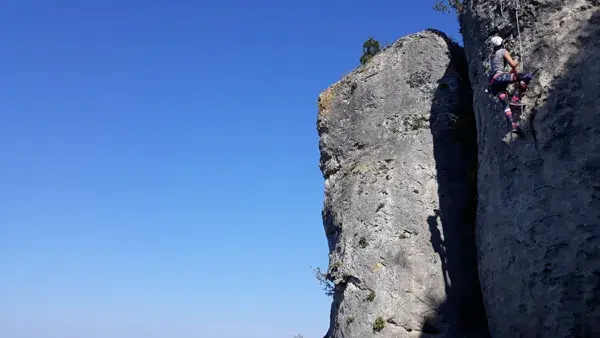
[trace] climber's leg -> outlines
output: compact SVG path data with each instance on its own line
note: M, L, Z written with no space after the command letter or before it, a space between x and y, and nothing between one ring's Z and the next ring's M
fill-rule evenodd
M513 73L500 73L494 77L494 82L499 86L508 86L508 85L517 81L517 76Z
M519 130L519 124L514 119L514 117L510 108L508 96L509 95L505 92L498 94L498 97L503 104L503 108L505 116L507 117L508 121L511 125L513 131L515 131Z
M520 105L521 103L521 97L522 93L526 90L527 86L531 80L532 78L532 74L517 74L519 75L515 78L513 82L518 82L518 86L516 90L515 89L510 100L512 105Z
M531 81L533 75L528 73L521 74L521 73L517 74L513 73L500 73L495 75L493 79L495 84L499 86L507 86L512 83L519 82L522 88L526 88L527 84Z
M531 80L533 76L532 74L526 73L524 74L518 74L517 79L519 81L520 81L525 84L525 87Z

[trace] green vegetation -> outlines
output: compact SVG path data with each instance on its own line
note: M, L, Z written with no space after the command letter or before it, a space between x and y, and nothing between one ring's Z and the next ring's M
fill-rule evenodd
M436 0L436 2L433 7L434 10L443 13L450 13L454 10L457 15L457 16L462 12L464 0Z
M365 300L371 302L375 299L375 293L374 291L370 291L372 292L367 296Z
M353 316L349 316L346 321L348 325L349 324L352 323L354 321L354 317Z
M373 325L373 332L380 332L385 326L385 322L382 317L377 317Z
M429 118L424 116L414 116L411 121L411 119L410 118L405 121L405 123L411 128L409 129L415 130L424 129L429 127Z
M359 246L362 248L366 248L368 244L366 239L365 237L361 237L359 241Z
M460 26L459 32L462 34L462 21L460 15L463 11L464 1L466 0L434 0L437 2L433 6L433 10L443 13L452 13L454 10L454 14L455 14Z
M323 273L319 267L318 267L313 270L315 276L321 285L323 290L327 296L332 296L334 293L334 287L333 283L329 280L329 276L327 273Z
M363 66L365 64L372 59L375 55L381 51L381 48L379 42L371 37L363 43L363 53L361 57L360 58L360 62Z

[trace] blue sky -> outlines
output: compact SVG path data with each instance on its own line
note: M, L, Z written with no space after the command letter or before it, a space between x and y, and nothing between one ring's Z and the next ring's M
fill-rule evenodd
M0 7L0 115L0 187L0 330L5 338L282 338L302 331L306 338L322 337L328 327L330 299L323 295L310 266L327 266L327 244L321 221L324 182L318 168L317 94L358 65L363 42L371 35L383 43L432 26L460 39L454 17L432 12L433 1L240 1L143 1L5 0Z

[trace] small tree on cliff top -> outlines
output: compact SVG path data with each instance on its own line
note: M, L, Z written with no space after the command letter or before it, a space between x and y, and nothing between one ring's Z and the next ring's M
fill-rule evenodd
M436 0L436 2L434 6L433 7L434 10L444 13L449 13L453 10L455 11L457 15L461 12L463 8L463 4L464 0Z
M365 64L375 56L381 50L379 42L371 37L363 43L363 54L360 59L360 63L363 65Z
M464 0L436 0L435 4L433 7L434 10L443 13L450 13L454 12L459 23L460 27L459 31L462 33L462 23L460 14L461 14L463 10Z

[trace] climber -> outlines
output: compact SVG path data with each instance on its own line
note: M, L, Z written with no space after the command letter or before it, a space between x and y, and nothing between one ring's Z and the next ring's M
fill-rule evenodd
M532 77L532 74L519 74L516 69L518 63L512 59L511 55L503 45L503 39L498 36L494 36L491 40L494 48L490 58L490 72L488 82L489 89L493 96L497 96L503 104L503 109L506 116L511 124L513 132L520 132L519 122L516 122L510 106L514 106L521 105L519 91L524 91ZM519 90L515 90L510 100L507 88L509 84L519 82ZM506 73L505 68L507 63L511 66L512 70Z

